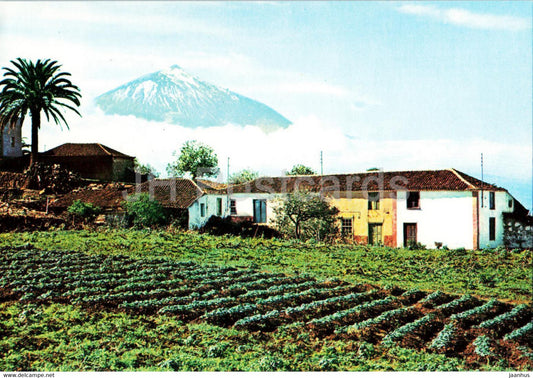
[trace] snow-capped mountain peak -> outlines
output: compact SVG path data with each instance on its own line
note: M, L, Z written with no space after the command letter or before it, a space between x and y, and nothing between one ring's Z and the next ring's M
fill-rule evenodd
M166 69L160 71L161 74L166 76L173 80L173 81L177 83L181 82L185 82L195 86L200 80L189 74L178 65L173 65Z
M198 127L221 126L229 123L240 125L257 125L267 131L287 127L291 122L264 104L246 97L203 81L191 75L176 64L166 69L143 76L97 97L96 104L102 108L106 114L131 115L144 119L179 124L186 127Z

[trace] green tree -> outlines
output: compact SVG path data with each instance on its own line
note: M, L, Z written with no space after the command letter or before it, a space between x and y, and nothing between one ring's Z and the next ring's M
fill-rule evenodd
M248 169L244 169L230 176L229 182L232 184L238 184L246 182L251 181L259 177L259 173L255 171Z
M142 193L134 195L128 197L124 204L127 216L134 226L139 227L148 227L161 225L167 222L167 215L165 210L159 202L150 198L150 196L146 193Z
M306 175L313 175L317 173L311 168L301 164L297 164L292 167L292 169L285 175L289 176Z
M187 174L191 175L193 179L204 176L209 177L215 177L218 173L218 159L212 148L195 140L186 141L182 147L176 161L167 165L167 172L170 177L181 176ZM177 156L175 151L173 156Z
M73 216L74 220L80 220L86 222L91 220L101 213L101 208L90 203L83 202L78 199L73 202L67 209L68 213Z
M52 118L56 124L64 124L68 129L68 125L62 113L63 108L69 109L81 116L75 106L79 108L81 95L78 87L72 84L68 77L72 75L67 72L59 72L61 65L49 59L39 60L35 63L29 60L18 58L11 62L16 69L5 67L4 79L0 83L3 87L0 93L0 124L14 124L19 117L23 119L29 111L31 118L31 158L30 166L34 165L38 157L38 134L41 124L41 111L45 114L48 121Z
M296 239L309 238L314 238L321 240L336 234L338 230L336 225L338 209L329 205L328 201L318 193L314 193L303 191L298 191L288 194L274 210L275 217L274 221L279 230L283 233L293 234Z
M138 159L136 157L134 160L134 168L135 172L144 175L152 176L156 178L160 175L158 171L153 167L149 164L144 164L140 163Z

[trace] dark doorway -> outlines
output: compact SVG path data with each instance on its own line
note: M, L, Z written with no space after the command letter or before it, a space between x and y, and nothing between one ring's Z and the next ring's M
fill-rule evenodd
M379 245L383 243L382 228L382 223L373 223L369 224L369 244L375 245Z

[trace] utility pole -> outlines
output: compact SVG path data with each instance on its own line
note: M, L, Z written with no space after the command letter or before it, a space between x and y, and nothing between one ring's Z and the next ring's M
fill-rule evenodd
M323 151L320 151L320 174L323 175Z
M483 182L484 178L483 171L483 153L481 153L481 178L482 184L481 188L483 188ZM481 208L483 208L483 201L484 203L483 196L483 189L481 189Z
M225 210L226 216L229 215L230 215L230 202L229 185L229 181L230 163L230 158L228 155L227 162L227 201L226 212Z

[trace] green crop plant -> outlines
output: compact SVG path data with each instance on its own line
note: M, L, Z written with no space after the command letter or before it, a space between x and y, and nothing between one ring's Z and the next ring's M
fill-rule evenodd
M495 356L495 355L492 349L492 341L489 337L485 335L480 335L482 336L478 336L473 342L474 347L475 345L475 353L482 357L491 357Z
M347 327L346 332L351 333L366 328L378 325L385 322L389 322L399 318L409 313L413 312L414 306L408 307L402 307L394 309L384 312L378 316L359 322Z
M526 314L531 314L531 308L526 304L522 304L515 307L510 311L502 314L492 319L487 320L479 324L478 328L490 329L503 323L511 321L517 318Z
M441 331L437 335L432 341L429 348L438 351L450 347L451 344L458 331L457 327L455 323L447 323Z
M386 346L391 347L395 345L397 341L403 339L407 335L412 333L419 328L429 323L435 319L435 313L429 313L423 317L394 330L386 335L382 340L382 344Z
M529 322L525 325L512 331L504 336L504 340L515 340L526 339L529 335L530 341L532 337L533 339L533 321Z

